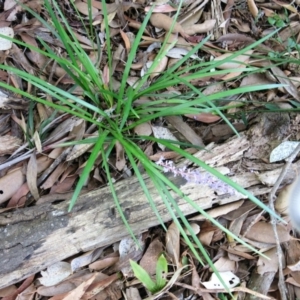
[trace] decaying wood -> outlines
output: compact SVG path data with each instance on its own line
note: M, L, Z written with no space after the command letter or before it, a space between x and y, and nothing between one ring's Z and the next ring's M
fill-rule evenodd
M109 188L107 187L81 195L72 212L68 213L68 201L63 201L59 203L46 203L0 215L0 288L10 285L44 269L48 266L78 253L111 244L128 235L125 227L115 207ZM261 171L259 176L254 172L248 171L241 167L242 160L244 152L249 150L250 143L244 134L239 137L235 137L222 145L212 145L207 147L208 151L202 151L196 154L197 157L226 174L239 184L256 195L260 195L268 193L279 175L281 168L269 171ZM150 206L136 178L130 178L116 184L116 190L122 208L134 233L138 234L159 223ZM217 204L229 203L245 198L242 194L237 193L233 195L219 194L203 186L187 183L182 178L170 178L191 200L202 208L207 209ZM164 221L169 221L171 217L157 191L149 179L145 175L145 181L159 213ZM182 212L186 215L194 213L195 209L181 199L174 195ZM295 163L289 172L286 180L292 180L295 176L298 167ZM261 178L267 178L268 186L262 183Z

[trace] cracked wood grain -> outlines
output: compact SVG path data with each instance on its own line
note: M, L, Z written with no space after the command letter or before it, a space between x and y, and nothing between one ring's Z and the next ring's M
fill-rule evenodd
M128 234L116 209L109 188L104 188L89 192L80 196L73 210L68 214L69 201L63 201L59 203L46 203L32 207L17 210L13 212L0 214L0 288L6 287L42 270L56 262L63 260L75 254L111 244L122 239ZM201 151L195 155L213 167L217 167L224 171L235 181L256 195L266 194L270 191L272 182L275 182L280 172L280 168L270 171L260 172L267 175L270 186L263 185L256 174L236 166L240 164L244 153L249 147L249 142L244 134L239 138L235 137L222 145L214 145L207 147L209 151ZM117 183L115 187L122 208L134 233L138 234L147 230L151 227L158 225L158 221L149 204L137 179L133 177ZM218 194L208 188L194 184L189 184L179 177L171 177L172 182L178 186L192 200L203 209L207 209L215 205L229 203L245 198L242 194L226 195ZM171 219L167 210L157 191L149 178L144 176L145 181L159 213L165 222ZM173 195L184 215L189 215L195 212L193 208L177 195ZM297 166L293 164L288 176L295 176Z

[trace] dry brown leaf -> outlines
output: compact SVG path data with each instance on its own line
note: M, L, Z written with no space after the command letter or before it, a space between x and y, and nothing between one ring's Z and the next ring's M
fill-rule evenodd
M193 35L199 33L206 33L212 30L214 27L216 23L216 20L212 19L213 20L205 20L205 22L204 23L187 26L184 26L183 28L185 33L189 35Z
M228 70L237 68L241 67L245 67L245 65L249 60L250 56L253 52L253 50L249 50L242 55L240 55L232 59L232 61L228 61L218 66L217 68L224 70ZM225 53L216 58L215 57L215 61L221 61L226 59L232 55L232 53Z
M120 33L125 45L125 47L127 51L128 54L131 48L131 44L129 39L127 35L124 31L120 29Z
M220 272L229 271L230 271L234 272L236 269L236 265L235 261L233 261L227 258L223 257L221 257L215 262L214 263L215 268Z
M173 127L185 137L185 139L193 145L200 146L204 147L204 144L200 136L185 122L183 120L180 116L167 116L166 119Z
M124 276L129 276L129 274L133 274L133 272L130 263L130 259L136 261L140 260L144 251L145 247L145 242L142 234L138 236L138 240L140 247L137 246L136 241L135 241L130 237L124 238L120 241L119 248L120 258L119 263L115 265L115 269L119 271L120 270L121 270Z
M227 213L228 214L223 215L223 219L224 218L231 221L235 220L245 215L246 215L252 210L256 207L256 203L255 205L254 203L249 201L245 201L241 206L232 211Z
M210 246L212 242L214 234L215 234L215 228L211 227L212 228L207 228L204 230L202 230L202 227L199 235L199 239L201 243L205 246Z
M156 239L151 242L142 258L139 263L140 265L148 274L153 275L156 273L156 267L157 261L160 255L163 251L163 246L161 242L157 239Z
M177 138L173 135L169 129L161 126L152 126L152 130L155 137L159 139L161 139L172 140L177 141ZM165 150L166 147L162 144L158 143L158 146L163 150Z
M173 7L168 4L164 4L160 5L156 5L152 11L154 13L165 13L170 12L177 11L177 8ZM145 7L145 12L149 12L151 8L152 7L149 6Z
M85 49L93 49L93 44L91 40L85 36L84 36L80 34L75 31L73 31L74 36L75 35L79 42L84 44L85 45L79 44Z
M274 0L274 2L280 6L284 7L286 9L291 11L292 12L297 14L298 13L297 8L296 8L292 5L289 3L281 2L283 1Z
M119 261L119 256L113 256L109 257L105 257L99 260L94 262L89 265L89 269L92 270L98 271L109 267L113 265Z
M47 58L42 54L35 51L33 51L28 48L28 52L29 51L27 54L28 58L34 63L41 69L45 67L46 66ZM35 38L36 37L31 36L28 34L24 32L19 33L20 36L25 43L33 46L38 48L39 46Z
M67 294L63 299L64 300L81 300L83 296L89 287L93 282L97 275L97 273L93 273L95 274L89 279L82 283L76 288L72 291Z
M101 248L100 248L86 252L85 253L81 255L76 257L77 258L72 259L71 263L71 267L72 273L76 272L79 269L91 263L100 257L104 249L103 247Z
M37 152L40 153L42 152L42 145L38 131L35 131L33 135L33 140L36 147Z
M0 297L3 297L8 296L15 293L17 290L16 286L15 285L11 285L5 288L0 289Z
M232 48L244 47L251 44L255 42L255 41L253 38L249 37L244 34L232 33L228 34L226 34L220 37L217 41L217 43L220 43L225 46L226 45Z
M89 15L89 8L88 4L79 0L77 0L76 2L75 0L75 5L79 12L87 16ZM99 12L98 9L93 6L91 6L91 13L94 18Z
M141 295L140 297L139 290L137 288L133 287L130 287L126 289L126 295L127 299L129 299L142 300Z
M21 117L21 119L20 119L14 114L12 114L11 117L17 124L21 127L22 131L26 133L27 131L27 126L24 118L22 114Z
M4 176L0 178L0 203L2 203L10 199L18 190L22 185L24 183L25 177L23 174L21 167L17 169L15 169L8 173Z
M118 5L121 5L117 3L106 3L106 5L107 13L110 14L117 11L118 7ZM98 10L102 10L102 3L96 0L92 0L91 1L91 5L95 8L100 9ZM86 3L91 0L83 0Z
M239 201L223 205L220 206L206 211L212 218L216 218L220 216L224 215L239 208L244 202L244 200L240 200L242 201ZM195 217L189 219L190 221L194 220L201 221L206 219L207 218L202 215L199 215Z
M31 155L28 163L26 175L28 186L29 189L31 193L35 200L38 200L39 198L39 194L37 186L37 178L38 170L36 157L35 153L31 153L33 154Z
M275 201L275 207L278 212L283 215L288 215L288 210L289 196L292 190L293 184L291 184L286 186L279 192L278 196Z
M257 262L257 273L262 275L269 272L274 272L275 274L278 270L278 260L279 258L277 252L276 247L275 247L263 253L269 258L262 257L264 256L259 256L259 258Z
M12 41L9 40L5 38L0 37L0 51L3 51L11 49L12 45ZM12 28L10 27L0 27L0 34L6 36L10 38L13 38L14 36L14 32Z
M167 253L170 257L171 258L173 263L179 268L180 266L180 260L179 262L180 254L180 234L179 230L177 226L173 221L172 223L168 228L166 235L166 249Z
M254 0L247 0L248 7L250 12L254 19L255 18L256 18L258 14L258 9Z
M200 122L207 123L213 123L220 120L221 118L220 116L209 113L201 113L197 114L187 114L183 115L189 118Z
M85 144L78 144L74 146L73 147L70 153L67 155L66 160L66 161L70 161L75 159L77 158L92 148L94 144L92 143L89 143ZM92 137L96 137L100 134L97 132L93 132L95 133L91 134L89 138L86 139L90 139Z
M51 188L50 192L51 194L56 193L65 193L70 191L71 190L72 190L73 185L78 176L79 175L75 174L70 176L69 176L60 182L59 182Z
M39 286L37 289L37 293L42 296L56 296L56 295L61 297L60 299L67 295L66 294L74 289L82 283L89 279L93 276L87 269L76 272L68 277L68 278L61 282L56 285L51 286L47 287L43 286Z
M38 166L37 170L38 174L42 172L48 168L52 163L54 158L50 157L51 153L52 153L57 150L53 150L49 155L49 157L45 155L40 156L37 160L37 166ZM64 149L58 149L60 150L56 152L59 152Z
M113 55L112 70L111 69L112 75L115 71L116 67L119 62L120 61L124 61L125 57L125 53L124 48L122 44L119 44L116 50ZM108 83L110 79L108 77L107 82Z
M148 122L144 123L138 125L134 128L134 132L138 135L141 135L148 136L152 134L152 128L150 123Z
M12 294L8 296L2 298L1 300L10 300L17 299L17 296L29 287L32 283L34 279L35 275L31 275L18 287L17 291L16 291Z
M296 287L300 288L300 283L296 281L293 277L288 277L290 278L287 278L285 282L286 282L295 286Z
M9 135L5 135L0 137L0 156L11 154L17 149L21 146L22 141L18 138L14 136Z
M151 24L155 27L166 30L166 31L170 31L174 20L165 14L155 13L151 15L150 20ZM184 31L184 30L181 25L177 22L176 21L172 29L172 33L178 33L185 37L187 36Z
M75 126L77 126L82 123L82 119L75 117L70 117L68 118L62 122L57 126L55 128L48 137L47 142L48 143L51 141L56 141L60 139L71 131L74 127Z
M115 145L116 149L116 167L119 171L123 170L126 164L125 153L123 145L118 141L117 141Z
M64 163L60 163L56 168L50 175L43 184L43 185L40 186L40 188L45 189L51 188L57 181L61 174L66 170L67 166L68 165Z
M161 74L161 72L163 72L166 68L168 64L168 57L166 56L164 56L159 62L156 66L152 71L151 75L150 76L151 79L153 79Z
M7 207L12 207L10 208L17 207L22 207L25 205L26 201L26 195L28 194L29 190L28 183L26 182L16 191L9 201L7 205Z
M284 88L287 92L297 100L300 101L300 97L297 89L293 83L285 74L281 69L276 66L272 66L271 69L271 70L273 74L277 79L280 83L285 85Z
M192 230L195 235L199 234L200 230L200 226L198 224L194 223L190 223L190 226ZM184 228L185 233L190 236L191 236L191 234L189 230L190 229Z
M105 279L96 282L96 280L89 286L86 292L81 299L82 300L86 300L90 299L98 294L106 288L108 287L114 282L118 280L119 280L119 274L117 273L112 275L111 275ZM70 298L66 300L70 300L73 298Z
M245 236L249 239L260 242L269 243L275 244L276 242L276 238L275 240L273 229L271 224L270 223L262 222L257 222L257 223L253 225ZM289 233L285 227L279 225L277 226L276 226L278 234L279 241L280 243L287 242L291 239Z

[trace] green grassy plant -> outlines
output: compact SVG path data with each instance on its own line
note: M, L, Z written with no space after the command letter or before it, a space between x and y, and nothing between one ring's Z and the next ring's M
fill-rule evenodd
M130 259L130 264L133 270L134 274L152 294L154 294L160 291L166 286L167 282L166 276L168 272L168 266L167 261L164 255L160 255L160 256L157 261L156 268L156 279L157 280L153 281L150 275L139 265L135 262L131 260Z
M185 195L162 172L162 168L149 160L145 153L136 145L136 138L132 134L132 129L138 125L164 116L190 114L202 112L212 112L221 116L230 127L235 130L224 114L229 106L218 106L217 100L229 96L274 88L280 86L275 84L237 88L207 96L189 82L206 77L208 73L213 76L242 70L225 70L212 71L225 62L232 61L238 56L268 39L270 35L243 49L236 52L225 60L208 62L198 61L190 66L187 62L193 53L197 53L204 45L208 38L203 40L173 66L164 72L147 87L143 87L160 60L173 45L167 45L165 41L149 71L140 80L134 88L127 85L127 79L144 31L151 15L152 11L147 14L137 34L127 58L119 92L114 92L110 85L105 83L102 79L102 74L98 67L94 64L81 46L60 9L56 1L45 0L45 7L52 24L28 8L26 10L39 20L63 46L67 54L66 58L58 56L48 44L39 38L41 49L23 43L15 39L11 39L14 43L40 53L53 60L61 67L75 83L73 89L77 86L81 87L84 92L82 99L63 89L50 84L37 76L7 65L0 65L0 69L13 73L34 86L39 90L53 98L53 102L47 101L41 98L36 94L31 94L0 81L0 86L33 101L50 107L58 113L64 112L82 119L91 124L95 125L99 134L99 138L89 138L84 143L93 143L93 149L81 174L70 203L69 211L74 206L81 190L88 178L91 170L97 158L102 155L102 166L106 173L108 183L116 206L130 234L135 237L119 204L107 161L117 141L121 144L134 172L138 179L151 207L164 227L162 220L154 204L137 162L141 164L157 188L170 214L176 223L181 233L194 255L202 262L198 249L212 269L217 272L206 251L195 234L171 194L171 190L185 200L194 208L229 235L252 250L258 253L256 249L248 245L217 222ZM143 135L142 139L162 144L181 155L234 188L270 214L276 214L245 189L192 155L182 148L177 147L173 142ZM184 83L188 91L185 95L175 96L168 101L168 106L163 99L164 89ZM146 95L155 95L158 100L146 104L134 105L136 100ZM109 70L111 70L112 58L110 39L106 38L106 46ZM106 36L110 37L105 0L102 1ZM244 65L242 71L244 75L262 71L261 69ZM88 36L97 36L92 27L87 25ZM112 109L116 117L112 118L105 110ZM187 236L182 224L191 232L191 239ZM95 52L99 46L99 41L95 40ZM79 140L62 146L78 144Z

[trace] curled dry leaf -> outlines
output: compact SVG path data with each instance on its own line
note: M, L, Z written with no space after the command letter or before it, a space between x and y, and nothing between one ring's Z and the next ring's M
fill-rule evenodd
M184 27L183 28L185 33L189 35L193 35L199 33L205 33L211 31L214 27L216 23L216 20L214 19L210 19L212 20L206 20L204 23L200 24L196 24Z
M195 223L191 223L190 225L192 230L193 230L194 234L197 235L200 231L200 227L199 225ZM185 227L185 231L187 235L191 235L190 231L186 228Z
M166 68L168 64L168 57L166 56L164 56L158 63L156 67L153 70L150 76L151 80L152 79L160 75Z
M288 209L289 201L289 197L293 187L293 184L290 184L286 186L279 192L278 196L275 201L275 208L280 214L284 215L288 215Z
M163 29L167 31L170 31L171 29L172 28L172 33L178 33L185 37L187 36L184 31L183 27L177 22L175 22L173 28L172 27L172 25L174 21L173 19L166 15L158 13L154 13L150 18L150 21L153 26L158 28Z

